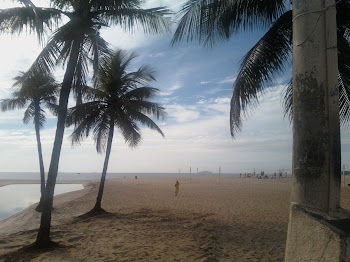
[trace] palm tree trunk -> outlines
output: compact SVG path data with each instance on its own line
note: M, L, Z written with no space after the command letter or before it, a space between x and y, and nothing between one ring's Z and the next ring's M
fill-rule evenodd
M107 170L110 154L112 145L114 130L114 119L112 118L111 120L109 134L108 138L107 145L106 153L104 163L103 170L100 183L99 190L95 205L91 212L92 213L97 213L102 210L101 206L102 196L103 194L105 181Z
M45 188L45 176L43 160L41 143L40 136L40 131L39 112L40 109L39 102L36 102L35 105L35 117L34 121L35 123L35 127L37 143L38 152L39 160L40 173L41 187L41 194L40 201L38 205L35 210L39 212L43 211L42 210L43 199Z
M37 247L44 248L52 244L50 237L51 216L53 200L54 190L56 182L57 175L60 156L65 126L65 121L67 110L69 95L70 93L76 65L79 53L80 45L81 41L74 41L70 57L64 77L60 94L58 110L58 116L57 125L54 143L48 175L44 196L43 203L43 211L41 217L41 221L40 226L35 244Z

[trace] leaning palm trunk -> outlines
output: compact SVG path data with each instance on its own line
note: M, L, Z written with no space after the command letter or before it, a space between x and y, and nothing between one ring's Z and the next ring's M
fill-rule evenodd
M57 125L54 143L48 175L44 196L43 203L43 209L41 217L41 221L39 230L35 244L39 247L46 247L52 244L50 237L51 215L53 200L54 190L56 182L59 162L65 126L65 117L66 119L68 101L74 75L76 63L77 63L80 45L80 41L74 41L72 49L71 54L64 77L60 94L58 110L58 115Z
M39 105L36 105L35 108L35 127L37 143L38 152L39 160L40 173L41 185L41 194L40 201L38 205L35 210L39 212L43 211L42 210L43 199L45 188L45 176L43 160L41 143L40 136L40 131L39 112Z
M88 213L90 214L96 214L104 211L101 206L102 196L103 195L104 187L107 171L110 154L112 145L114 130L114 121L115 120L111 119L109 134L108 138L107 145L106 153L104 163L103 170L100 183L99 190L95 205L93 209Z

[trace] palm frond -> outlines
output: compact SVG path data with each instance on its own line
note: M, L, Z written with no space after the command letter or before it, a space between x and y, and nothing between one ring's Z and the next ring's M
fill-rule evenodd
M55 103L57 100L58 90L60 85L56 82L53 76L49 73L36 71L32 71L30 75L26 72L19 72L19 75L14 78L15 82L13 85L14 88L17 88L18 91L12 94L20 97L31 100L37 100L41 102L48 102Z
M28 33L36 32L40 41L45 30L45 26L50 30L57 26L61 21L62 12L59 10L51 8L42 8L27 4L25 7L17 7L5 9L0 10L0 32L5 32L13 34L20 34L25 29Z
M35 104L36 103L32 102L25 111L24 113L23 122L24 124L28 124L30 120L34 118L35 114Z
M282 105L283 107L284 117L287 117L291 124L293 117L293 88L292 79L285 87L283 93L283 99Z
M240 30L263 28L270 25L281 15L286 11L286 0L267 1L245 0L188 0L183 6L178 14L180 21L172 39L172 44L185 40L189 41L198 40L199 43L203 43L207 45L212 45L217 41L228 39L230 35L236 33Z
M102 153L106 149L110 127L110 117L107 112L100 117L99 117L95 123L95 126L93 131L96 149L98 153Z
M258 95L264 91L266 84L270 82L273 76L283 70L286 63L291 60L291 53L292 49L291 42L292 24L291 11L288 11L278 19L271 28L247 54L244 58L238 75L234 84L234 89L231 101L230 123L232 136L241 130L242 118L246 112L248 104L252 108L256 107L258 103Z
M138 124L143 124L164 136L163 132L147 115L154 116L158 119L166 116L164 108L159 105L147 100L154 96L158 91L158 89L142 85L156 79L154 78L154 70L148 66L142 66L135 72L128 72L128 68L132 60L136 57L134 53L128 54L124 51L118 50L111 56L107 56L100 58L100 64L98 74L94 80L95 89L88 88L92 101L75 107L68 110L67 117L67 125L75 124L76 128L72 135L73 142L78 142L88 135L91 129L93 132L96 148L99 153L106 149L109 134L112 122L120 130L126 143L132 147L136 147L142 139Z
M83 121L89 119L93 119L87 121L95 121L98 117L98 116L103 114L103 108L104 108L103 104L99 101L90 101L92 102L87 102L68 109L67 111L66 122L66 126L68 127L74 124L74 125L78 125L83 122Z
M124 78L126 83L131 86L135 88L146 84L152 81L156 81L155 71L151 66L147 65L142 65L136 72L132 72L125 75Z
M338 30L338 67L339 73L338 77L339 83L339 97L340 117L340 121L343 127L347 128L350 123L350 65L350 47L349 40L344 37L342 30Z
M113 24L122 26L123 29L128 32L134 32L134 30L138 28L143 28L144 33L151 34L166 32L170 32L170 17L166 17L171 14L167 8L163 7L148 9L142 9L137 5L133 8L123 7L114 9L99 11L99 15L102 22L108 25Z
M82 104L68 110L66 121L66 126L75 125L75 129L70 137L72 141L72 145L79 144L84 138L89 136L91 130L93 130L96 146L97 151L100 153L105 146L106 140L108 136L108 130L106 129L108 126L108 115L105 113L106 109L101 106L99 101L94 101ZM97 133L100 132L100 134Z
M46 106L53 115L57 116L58 114L58 105L55 103L49 103L49 102L45 104Z
M225 8L223 10L222 14L218 23L218 27L221 32L225 33L228 38L230 34L235 33L241 30L247 30L264 29L270 26L282 15L287 11L288 1L284 0L265 1L245 0L238 0L234 1L229 1Z
M24 80L34 76L37 72L41 72L46 74L50 74L52 68L53 69L54 68L56 64L56 60L58 56L60 51L60 47L61 43L59 43L56 39L52 38L47 44L40 53L36 59L28 70L25 74L23 78L23 82Z
M130 117L125 114L119 114L117 120L116 118L115 125L118 127L122 134L124 138L126 145L127 143L129 147L137 147L140 142L142 141L142 137L140 132L140 128L138 127L136 123L131 120Z
M86 42L88 53L91 54L93 67L94 77L97 75L100 57L110 57L113 53L109 46L109 44L102 38L98 32L95 33L88 38Z
M123 50L116 50L112 56L106 56L101 59L101 63L99 68L99 72L98 76L94 80L94 85L96 89L99 86L104 88L108 88L112 83L116 84L121 83L122 79L126 74L126 70L132 60L137 56L134 52L129 55Z
M338 31L341 31L343 36L348 39L349 38L350 18L350 1L348 0L344 0L340 1L336 1L337 13L337 25Z
M39 127L40 129L43 128L46 121L45 111L40 108L39 109L39 113L38 115L39 119L38 123L39 121ZM35 126L35 119L33 119L33 122Z
M159 89L145 86L143 86L131 90L124 94L123 97L124 99L129 100L136 100L140 101L145 99L149 99L154 97L159 93Z
M158 133L162 135L162 137L165 137L164 133L162 131L154 121L146 115L140 112L134 111L132 112L128 111L129 112L133 120L142 124L153 130L157 131ZM153 113L153 110L150 110L148 111ZM157 116L157 112L155 115ZM154 110L154 107L153 108ZM160 112L159 113L160 115Z
M25 98L17 97L15 97L11 99L2 99L1 102L1 111L8 111L18 109L22 109L25 105L27 101Z
M27 7L35 7L35 5L31 2L33 1L27 0L15 0L18 2L22 4Z
M139 100L140 99L136 100L131 99L129 103L127 104L126 109L132 111L130 112L131 116L133 114L131 112L137 111L135 112L141 112L149 116L154 117L158 120L160 119L163 120L165 119L167 115L165 111L165 108L156 103L151 102L143 99Z
M33 70L32 75L28 75L24 72L19 72L19 75L14 78L15 82L12 87L17 89L12 95L14 99L7 99L2 101L1 106L3 110L12 110L16 108L23 108L27 102L31 102L30 103L24 114L23 121L24 123L28 123L32 118L34 123L34 124L41 128L43 127L46 120L45 111L41 108L41 104L46 105L49 109L53 109L56 105L55 105L57 98L57 94L59 86L56 82L52 75L48 74L44 72L34 72Z

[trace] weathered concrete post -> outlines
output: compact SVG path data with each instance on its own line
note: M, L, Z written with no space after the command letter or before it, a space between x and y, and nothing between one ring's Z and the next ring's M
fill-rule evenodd
M336 12L334 0L293 0L293 114L293 186L292 201L306 207L313 208L323 212L339 208L339 194L341 174L340 151L340 134L338 97L336 23Z
M339 104L338 89L337 33L336 28L336 8L334 0L293 0L293 178L292 201L288 231L285 261L350 261L347 249L347 234L341 226L340 217L344 218L344 212L340 212L341 153L340 146Z

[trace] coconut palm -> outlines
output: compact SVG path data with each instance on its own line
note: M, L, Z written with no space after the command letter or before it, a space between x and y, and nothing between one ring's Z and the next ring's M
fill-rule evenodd
M253 46L243 58L238 75L235 81L231 104L230 123L232 136L242 129L242 120L249 107L254 108L258 105L259 97L264 93L275 76L283 72L292 59L292 14L290 0L189 0L183 6L179 14L181 18L173 39L173 44L182 40L192 41L197 39L200 44L212 46L218 41L228 40L232 36L242 31L251 30L267 30L266 34ZM337 25L339 68L339 92L340 118L343 125L348 125L350 121L350 47L349 43L350 15L350 0L341 0L336 2L337 14ZM284 112L292 118L292 86L290 81L285 90L284 97Z
M27 125L32 119L35 127L40 170L41 190L41 196L40 201L36 209L37 211L41 211L42 209L43 196L45 188L45 176L41 144L40 135L40 129L43 127L46 120L45 111L42 107L44 105L55 114L57 108L56 104L59 85L56 82L52 75L39 72L37 72L24 81L22 79L25 72L20 72L20 75L15 78L16 81L13 86L16 90L12 93L12 98L1 100L1 110L6 111L18 109L22 109L27 106L27 107L24 113L23 122Z
M81 87L84 86L90 62L96 71L99 58L110 54L108 44L100 35L100 29L115 25L119 25L126 31L132 32L137 27L142 27L145 33L158 33L168 29L169 25L168 20L165 16L169 13L167 9L162 7L149 9L141 9L142 0L51 0L51 8L36 7L30 0L18 0L24 7L0 9L0 32L20 33L25 27L30 32L36 32L40 40L48 29L56 28L41 52L26 75L27 78L35 71L49 72L56 64L62 64L66 67L59 98L57 127L45 191L40 227L35 245L39 247L45 247L51 244L50 236L51 214L54 190L55 187L66 118L67 108L70 92L73 87L78 101L81 101Z
M94 82L94 89L90 89L92 101L82 104L70 109L67 116L67 125L75 124L75 129L71 135L72 143L80 143L83 138L88 137L92 130L98 154L106 149L106 152L99 190L94 208L88 214L92 215L104 212L101 206L102 197L115 128L119 129L126 143L131 147L136 147L141 140L141 136L139 124L145 125L164 136L161 130L149 116L153 116L158 119L165 116L164 108L149 100L156 95L159 89L149 87L148 83L155 80L154 71L147 65L141 66L136 72L128 72L129 65L135 57L135 54L127 55L123 50L117 50L111 58L104 58L99 69L98 74Z

